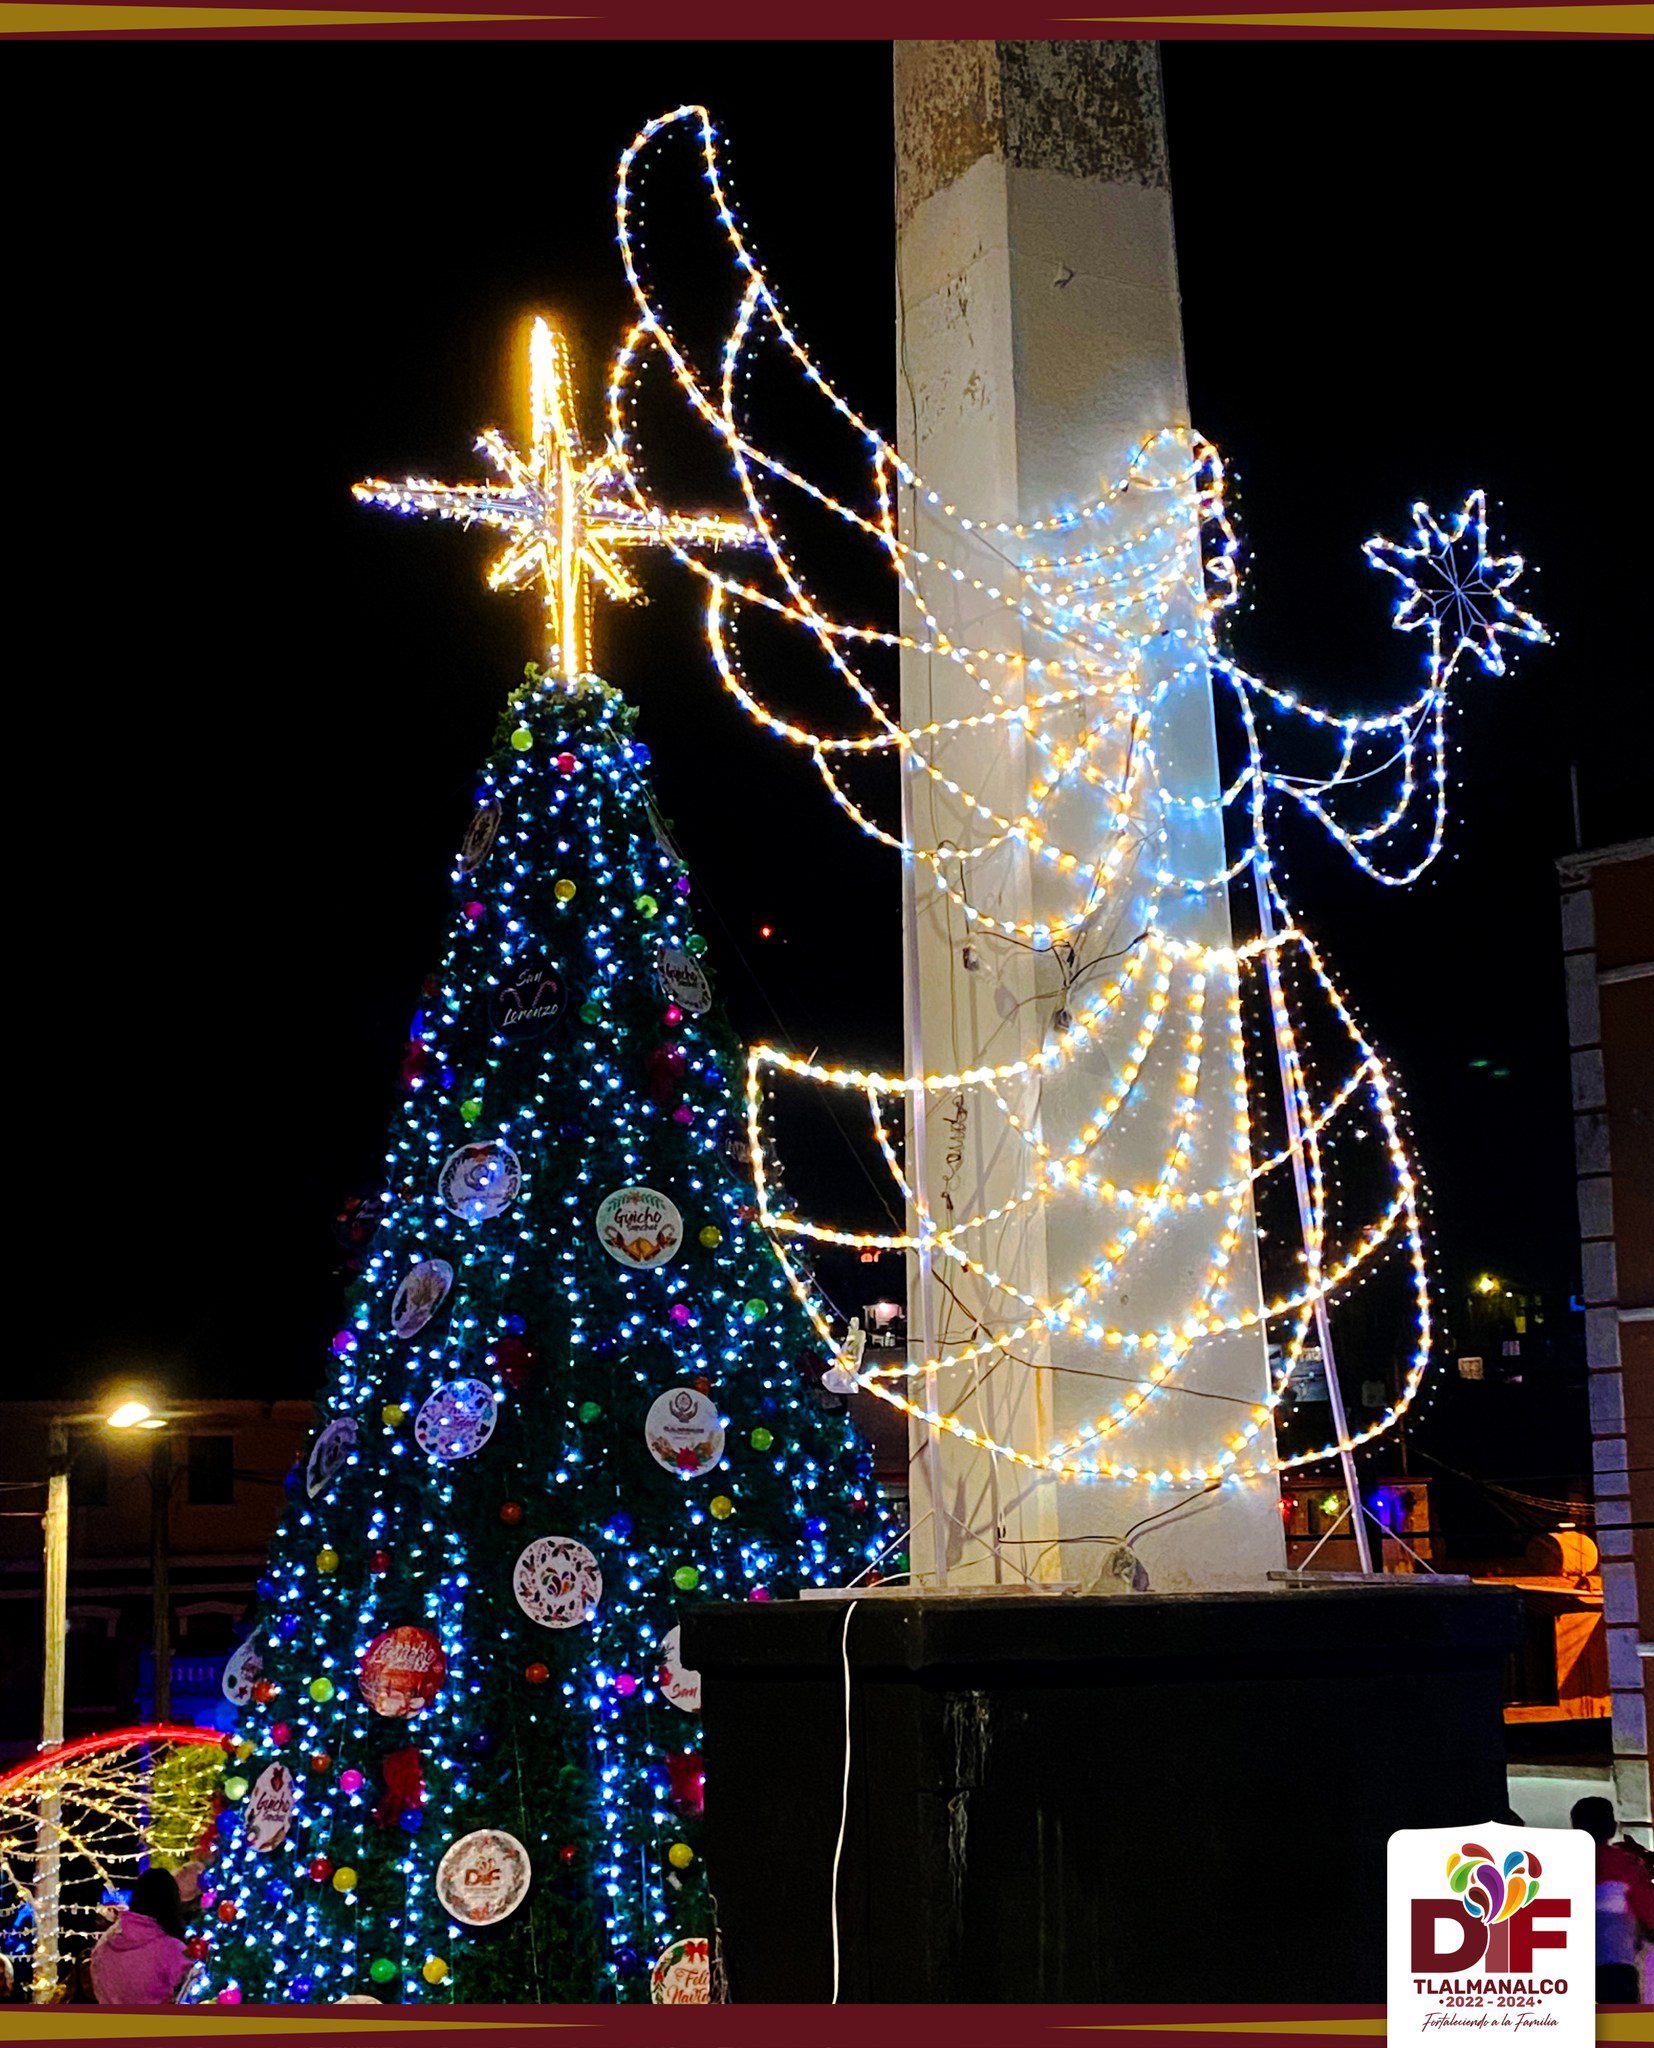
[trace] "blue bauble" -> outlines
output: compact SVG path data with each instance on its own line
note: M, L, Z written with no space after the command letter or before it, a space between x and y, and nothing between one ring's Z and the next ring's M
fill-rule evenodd
M310 1976L299 1976L294 1979L291 1986L291 1997L294 2002L303 2003L309 2002L313 1996L315 1988L314 1981Z
M256 1583L256 1591L260 1600L267 1601L274 1599L277 1589L274 1581L267 1576L263 1576Z
M403 1811L399 1818L399 1823L402 1829L410 1834L418 1832L423 1824L423 1811L416 1807L409 1807Z
M468 1746L472 1754L480 1758L489 1756L496 1748L496 1739L493 1733L485 1728L479 1728L471 1735Z
M615 1952L614 1958L615 1966L620 1972L629 1974L635 1971L640 1963L638 1953L630 1947L623 1947Z
M806 1523L806 1534L812 1538L820 1538L827 1533L827 1524L825 1520L819 1517L811 1517Z
M612 1517L606 1528L611 1540L622 1541L630 1534L634 1526L632 1517L623 1510Z
M272 1880L265 1885L263 1894L266 1905L279 1906L287 1896L287 1887L278 1880Z
M217 1833L226 1840L234 1834L238 1824L238 1818L234 1811L227 1809L218 1815L215 1824Z
M509 1315L504 1320L504 1327L511 1334L521 1336L527 1327L525 1321L520 1315Z
M645 741L634 741L629 748L631 758L635 764L641 767L648 766L652 758L651 750Z
M281 1616L277 1622L278 1633L284 1638L290 1638L297 1633L300 1626L300 1618L295 1614L288 1613Z
M759 1410L761 1414L767 1417L775 1415L778 1409L778 1403L774 1395L766 1395L759 1401Z

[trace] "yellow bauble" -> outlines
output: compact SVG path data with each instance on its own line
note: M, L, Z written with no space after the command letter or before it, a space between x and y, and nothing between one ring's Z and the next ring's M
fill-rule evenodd
M694 1852L687 1843L679 1842L672 1845L668 1852L668 1860L674 1868L682 1870L687 1868L694 1861Z
M431 1956L422 1965L421 1974L426 1982L435 1985L445 1982L450 1973L449 1964L441 1957Z
M358 1873L353 1867L346 1865L335 1870L331 1881L334 1889L342 1894L355 1890L358 1882Z
M244 1761L253 1754L254 1744L246 1738L238 1738L233 1745L234 1753L237 1758Z
M407 1409L398 1403L389 1403L382 1408L381 1415L384 1426L393 1430L401 1426L407 1416Z
M336 1571L340 1563L340 1554L331 1547L325 1547L317 1553L316 1562L318 1570L326 1575Z
M722 1231L715 1225L708 1224L699 1231L699 1241L704 1248L711 1249L715 1248L722 1242Z
M715 1519L722 1520L729 1518L734 1513L734 1502L728 1495L719 1495L712 1498L709 1504L709 1511Z
M573 900L577 892L576 883L564 877L555 883L553 892L557 902L566 904Z

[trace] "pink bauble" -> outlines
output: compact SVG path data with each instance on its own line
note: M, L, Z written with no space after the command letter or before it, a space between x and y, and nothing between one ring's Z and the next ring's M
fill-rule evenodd
M753 1589L749 1595L749 1600L756 1602L767 1603L772 1598L769 1589L765 1586L760 1586Z
M555 758L555 765L559 772L565 776L574 773L578 765L576 756L568 752L561 752Z
M664 1012L664 1021L668 1026L674 1027L682 1022L684 1013L677 1004L669 1004Z
M686 897L690 892L690 878L686 875L680 875L674 882L675 892L681 897Z
M341 1772L339 1780L340 1789L348 1794L359 1790L363 1782L363 1775L358 1769L350 1768Z
M621 1697L630 1698L637 1692L639 1682L636 1677L629 1673L621 1673L616 1680L616 1691Z
M334 1354L340 1356L348 1355L356 1349L356 1338L354 1332L347 1330L340 1330L331 1341L331 1349Z
M672 1305L669 1314L672 1323L680 1328L689 1324L693 1313L687 1304L680 1302Z
M687 1126L693 1124L695 1112L690 1105L682 1104L673 1113L673 1121L680 1125Z
M242 1991L234 1985L227 1987L218 1994L216 2002L227 2005L239 2005L242 2001Z
M289 1724L281 1721L272 1726L270 1732L271 1740L278 1746L284 1745L290 1740L291 1732Z
M487 906L481 901L473 900L465 905L464 914L468 921L475 923L482 921L487 915Z

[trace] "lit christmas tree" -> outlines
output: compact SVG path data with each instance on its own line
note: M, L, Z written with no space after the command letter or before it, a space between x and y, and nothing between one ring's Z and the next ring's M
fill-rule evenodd
M868 1460L818 1383L828 1363L753 1215L734 1040L716 1020L689 880L659 827L629 706L589 672L589 590L633 595L618 550L648 541L722 547L746 537L731 523L640 512L612 492L604 458L582 459L563 349L543 323L534 330L531 454L484 436L502 483L358 487L367 500L493 525L509 536L494 584L544 590L552 658L511 699L454 869L456 908L447 953L414 1020L380 1220L334 1346L336 1369L317 1435L276 1539L253 1634L225 1676L249 1711L225 1780L204 1993L226 2003L376 2000L571 2001L707 1997L711 1908L699 1857L698 1683L676 1656L676 1613L695 1599L766 1599L855 1577L882 1543Z

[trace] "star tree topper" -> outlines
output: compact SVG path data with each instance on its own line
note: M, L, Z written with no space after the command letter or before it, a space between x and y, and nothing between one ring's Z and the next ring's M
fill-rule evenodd
M1489 674L1504 675L1506 663L1500 636L1528 642L1547 642L1550 636L1542 624L1503 595L1525 569L1521 555L1489 556L1485 492L1475 491L1455 518L1440 521L1421 500L1412 506L1415 544L1410 547L1375 536L1363 545L1372 565L1396 577L1402 586L1392 623L1401 631L1427 629L1430 642L1429 665L1434 683L1444 684L1462 650L1471 650Z
M741 547L757 537L740 521L643 509L626 493L608 449L588 459L581 443L569 354L562 335L543 318L536 318L530 340L530 446L520 455L497 429L485 429L475 444L505 480L452 485L413 477L399 484L373 478L351 487L358 500L403 513L494 527L507 537L507 546L487 571L490 588L518 590L538 584L546 614L549 672L564 681L591 673L591 609L594 584L616 601L638 601L643 594L623 563L621 550L641 546Z

